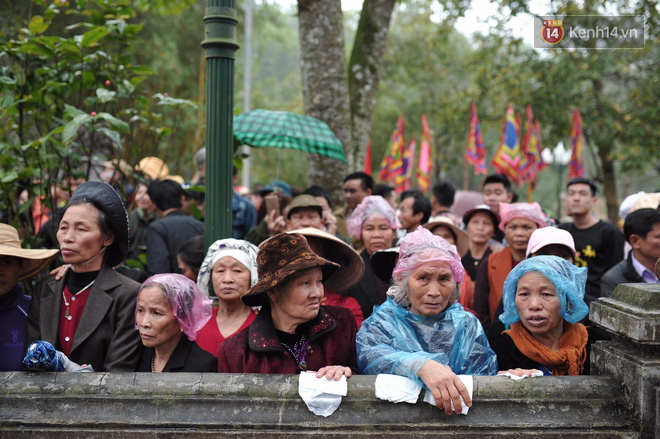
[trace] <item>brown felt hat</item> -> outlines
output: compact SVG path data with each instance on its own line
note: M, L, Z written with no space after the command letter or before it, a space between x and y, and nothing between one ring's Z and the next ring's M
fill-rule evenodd
M323 281L325 281L339 268L338 264L322 258L312 251L303 235L296 233L281 233L271 238L263 243L257 255L257 261L258 281L249 291L242 296L242 301L249 306L262 306L268 303L266 292L272 290L292 276L314 268L321 268L323 272Z
M18 270L18 281L24 280L33 276L44 270L57 254L59 250L33 249L23 249L16 229L8 224L0 223L0 256L10 256L22 259L21 263Z

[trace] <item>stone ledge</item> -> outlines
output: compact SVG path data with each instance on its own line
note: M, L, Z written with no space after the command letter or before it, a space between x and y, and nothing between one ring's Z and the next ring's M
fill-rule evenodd
M574 377L547 377L514 381L500 377L475 377L473 406L468 416L447 416L436 408L423 402L394 404L374 398L374 376L354 376L348 380L348 395L334 414L327 418L317 417L310 412L297 394L298 378L291 375L102 373L85 374L7 372L0 375L0 437L65 437L88 430L100 437L173 437L184 432L195 436L303 438L321 434L332 437L377 437L385 434L403 437L451 436L512 437L638 437L636 421L629 411L620 387L613 378L592 376Z
M600 298L596 301L592 302L589 317L592 322L608 331L631 340L638 344L652 346L660 346L660 284L621 284L616 288L611 297L605 298Z

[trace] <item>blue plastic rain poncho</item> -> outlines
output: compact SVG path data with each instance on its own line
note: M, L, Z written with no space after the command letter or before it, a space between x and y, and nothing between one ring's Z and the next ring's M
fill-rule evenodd
M554 256L537 256L522 261L510 272L505 281L503 289L503 312L499 318L505 325L511 325L521 319L515 304L515 296L519 280L525 273L535 271L540 273L552 282L560 299L562 318L571 323L577 323L588 315L589 309L584 300L585 289L587 278L587 268L579 268L564 259ZM571 303L568 308L566 302Z
M358 367L364 374L393 374L408 377L424 387L423 382L417 375L420 368L429 360L434 360L443 365L449 365L454 373L472 375L495 375L497 371L497 362L495 353L491 350L482 327L477 318L464 310L457 301L445 311L434 317L424 317L413 313L388 298L384 304L375 308L374 312L362 325L357 335L356 345L358 358Z

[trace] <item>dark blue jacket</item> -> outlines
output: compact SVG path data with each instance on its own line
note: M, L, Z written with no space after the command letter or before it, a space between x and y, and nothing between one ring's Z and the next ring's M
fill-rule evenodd
M25 343L27 314L29 309L31 298L23 294L23 290L19 283L12 290L3 296L0 296L0 353L0 371L16 371L21 370L21 365L25 354L24 343Z

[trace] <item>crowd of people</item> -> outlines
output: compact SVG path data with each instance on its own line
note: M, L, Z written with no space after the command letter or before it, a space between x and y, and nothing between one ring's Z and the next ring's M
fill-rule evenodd
M261 373L295 374L308 370L332 380L357 373L405 375L430 391L440 409L460 411L461 399L470 407L470 396L458 375L496 375L500 370L523 376L538 370L545 375L588 375L590 344L608 335L589 324L589 303L610 295L619 283L635 282L657 283L660 266L660 194L637 194L622 204L623 231L594 215L598 187L583 177L567 182L566 206L573 222L557 224L537 203L518 202L507 177L498 174L487 176L482 186L483 203L470 206L458 215L453 209L455 189L450 181L437 182L430 199L416 189L397 194L393 187L377 184L364 172L351 173L343 181L345 206L333 209L330 193L315 185L303 191L276 180L244 197L234 188L232 236L204 248L203 197L158 170L136 186L129 204L110 183L94 181L80 183L64 207L49 220L56 223L53 248L23 249L16 228L0 223L0 324L3 347L0 370L22 370L26 349L34 342L48 342L72 362L99 371ZM26 295L20 282L33 282L33 293ZM204 184L203 171L195 183Z

